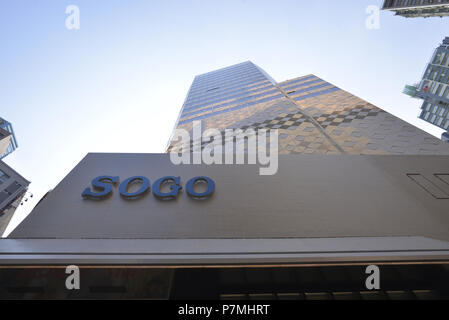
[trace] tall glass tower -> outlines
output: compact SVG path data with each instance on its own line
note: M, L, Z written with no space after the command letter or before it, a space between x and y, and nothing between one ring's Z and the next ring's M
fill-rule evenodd
M217 129L223 133L227 129L279 129L279 154L285 154L398 154L449 154L449 145L377 107L349 93L314 75L307 75L278 83L260 68L251 62L245 62L232 66L196 76L185 100L175 127L191 131L194 121L201 121L203 129ZM183 146L177 141L169 140L168 151L175 150L179 151ZM191 147L196 142L191 140Z
M276 87L275 81L266 73L251 62L245 62L236 65L207 73L202 75L196 76L187 97L182 109L178 125L186 124L196 120L206 119L221 114L249 107L256 104L280 98L282 95Z

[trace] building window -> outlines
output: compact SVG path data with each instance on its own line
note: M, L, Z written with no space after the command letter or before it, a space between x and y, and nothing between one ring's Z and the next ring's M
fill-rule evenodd
M435 58L434 63L435 64L439 65L442 64L442 60L443 60L445 54L443 53L445 52L441 52L437 54Z
M445 122L444 129L448 129L449 127L449 120L448 120Z
M441 65L445 66L447 62L449 57L449 53L447 53L442 61Z
M8 175L1 170L0 171L0 185L2 184L10 178Z
M446 69L443 69L439 78L438 82L443 83L447 76Z
M449 98L449 85L448 85L445 90L443 94L442 95L443 97L448 98Z
M440 64L441 62L443 53L441 52L439 52L435 57L435 58L433 62L435 64Z
M443 86L441 83L437 88L435 92L435 95L439 96L442 91L443 87Z
M435 123L436 117L436 115L432 115L431 119L430 120L431 123Z

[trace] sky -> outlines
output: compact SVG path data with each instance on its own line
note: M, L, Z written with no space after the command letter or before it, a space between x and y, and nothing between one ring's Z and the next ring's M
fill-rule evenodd
M20 148L3 160L31 182L29 190L34 196L19 207L4 235L9 234L26 216L45 193L55 187L88 152L159 153L164 151L189 87L195 75L249 60L260 66L278 82L312 73L440 138L441 130L417 118L422 102L402 94L404 85L419 82L434 50L448 34L449 18L406 19L381 10L379 30L366 28L367 7L371 5L382 6L382 0L329 0L313 1L291 0L163 0L1 0L0 7L0 116L12 122ZM69 4L78 6L80 14L80 29L66 28L66 8Z

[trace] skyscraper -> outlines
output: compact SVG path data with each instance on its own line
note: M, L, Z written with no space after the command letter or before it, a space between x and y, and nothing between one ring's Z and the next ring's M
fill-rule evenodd
M15 150L18 146L16 138L11 123L1 118L0 119L0 159L2 159Z
M384 0L383 10L389 10L394 12L398 15L409 18L410 17L441 17L449 15L449 0Z
M304 76L278 83L271 78L268 74L251 62L246 62L195 77L177 121L176 128L191 130L193 121L202 121L204 129L215 128L222 131L226 129L279 129L279 154L388 154L407 155L430 154L449 154L449 147L436 138L377 107L345 91L314 75ZM181 147L176 141L170 140L168 150Z
M449 37L446 37L443 42L435 51L425 71L422 79L420 83L414 86L406 86L404 93L416 98L423 99L424 102L421 108L422 110L419 116L421 119L448 131L449 125Z

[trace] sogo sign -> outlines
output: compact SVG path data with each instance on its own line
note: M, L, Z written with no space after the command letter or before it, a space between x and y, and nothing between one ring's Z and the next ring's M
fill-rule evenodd
M131 200L138 199L146 195L150 190L152 188L153 195L160 200L172 200L176 199L182 189L180 177L170 176L166 176L159 179L151 186L150 180L148 178L141 176L135 176L127 179L120 183L119 188L119 193L124 199ZM86 188L82 193L83 199L102 200L112 195L113 189L119 182L119 176L99 176L92 180L92 187L98 192L94 192L91 188ZM215 190L215 182L210 178L202 176L191 178L186 184L186 191L187 195L194 199L201 200L205 199L212 195ZM207 185L207 189L203 192L195 192L195 186L200 183L204 183ZM138 190L133 192L129 192L129 186L140 182L140 186ZM169 185L170 190L166 192L162 192L161 189L165 184Z

